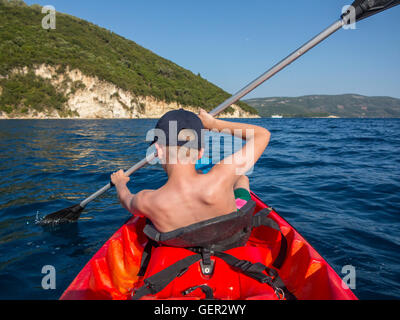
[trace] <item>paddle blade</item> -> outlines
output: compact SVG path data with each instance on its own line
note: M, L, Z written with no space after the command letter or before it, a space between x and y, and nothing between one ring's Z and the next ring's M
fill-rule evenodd
M77 221L81 214L84 208L79 204L68 208L66 208L50 214L40 221L39 224L53 224L66 223L73 222Z
M352 18L359 21L375 14L393 7L400 4L400 0L355 0L352 6L354 10L355 17L350 17L351 11L346 12L342 17L344 20L348 19L347 23L351 23Z

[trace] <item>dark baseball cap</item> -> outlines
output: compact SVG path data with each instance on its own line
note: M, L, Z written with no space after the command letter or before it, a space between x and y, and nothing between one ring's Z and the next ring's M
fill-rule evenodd
M198 116L194 113L183 109L168 111L165 115L160 118L155 127L155 137L153 143L158 142L166 146L181 146L185 145L186 147L200 150L204 145L204 127L202 122ZM179 133L185 129L191 129L195 134L195 140L178 140Z

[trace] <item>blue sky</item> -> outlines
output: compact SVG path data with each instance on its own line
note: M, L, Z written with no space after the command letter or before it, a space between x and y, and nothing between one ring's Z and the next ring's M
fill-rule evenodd
M58 11L70 14L89 21L130 39L159 55L166 58L214 83L230 93L236 92L336 20L340 15L342 6L352 3L346 0L302 0L280 1L258 0L204 0L200 1L184 0L115 0L111 1L99 0L25 0L29 4L53 5ZM273 96L296 96L310 94L330 94L357 93L367 95L400 97L400 5L387 11L359 22L356 30L340 30L287 68L249 94L246 98Z

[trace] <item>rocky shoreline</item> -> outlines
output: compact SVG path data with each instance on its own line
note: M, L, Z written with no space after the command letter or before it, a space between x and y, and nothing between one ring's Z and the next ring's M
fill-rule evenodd
M8 114L4 111L0 111L0 119L147 119L154 119L159 118L168 111L181 108L195 112L198 112L198 108L193 106L182 106L175 102L166 103L168 102L158 100L150 96L144 97L135 95L131 92L122 89L111 83L101 80L96 77L88 76L84 74L78 69L71 70L68 66L60 73L59 67L42 64L30 68L26 67L12 70L10 74L14 74L25 75L32 71L38 77L48 80L54 88L68 99L64 105L65 113L54 110L47 110L40 112L28 107L23 114L19 113L12 113ZM259 118L258 115L251 114L243 110L237 105L232 105L234 112L221 114L221 117L228 118ZM9 76L2 76L3 79Z

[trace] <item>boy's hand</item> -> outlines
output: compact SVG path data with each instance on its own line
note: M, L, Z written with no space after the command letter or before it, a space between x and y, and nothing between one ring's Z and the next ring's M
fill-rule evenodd
M204 127L207 129L213 129L216 119L208 113L203 109L200 109L199 118L200 118L202 122Z
M129 182L130 178L125 175L123 170L119 170L111 175L111 180L113 184L117 187L120 185L125 185Z

